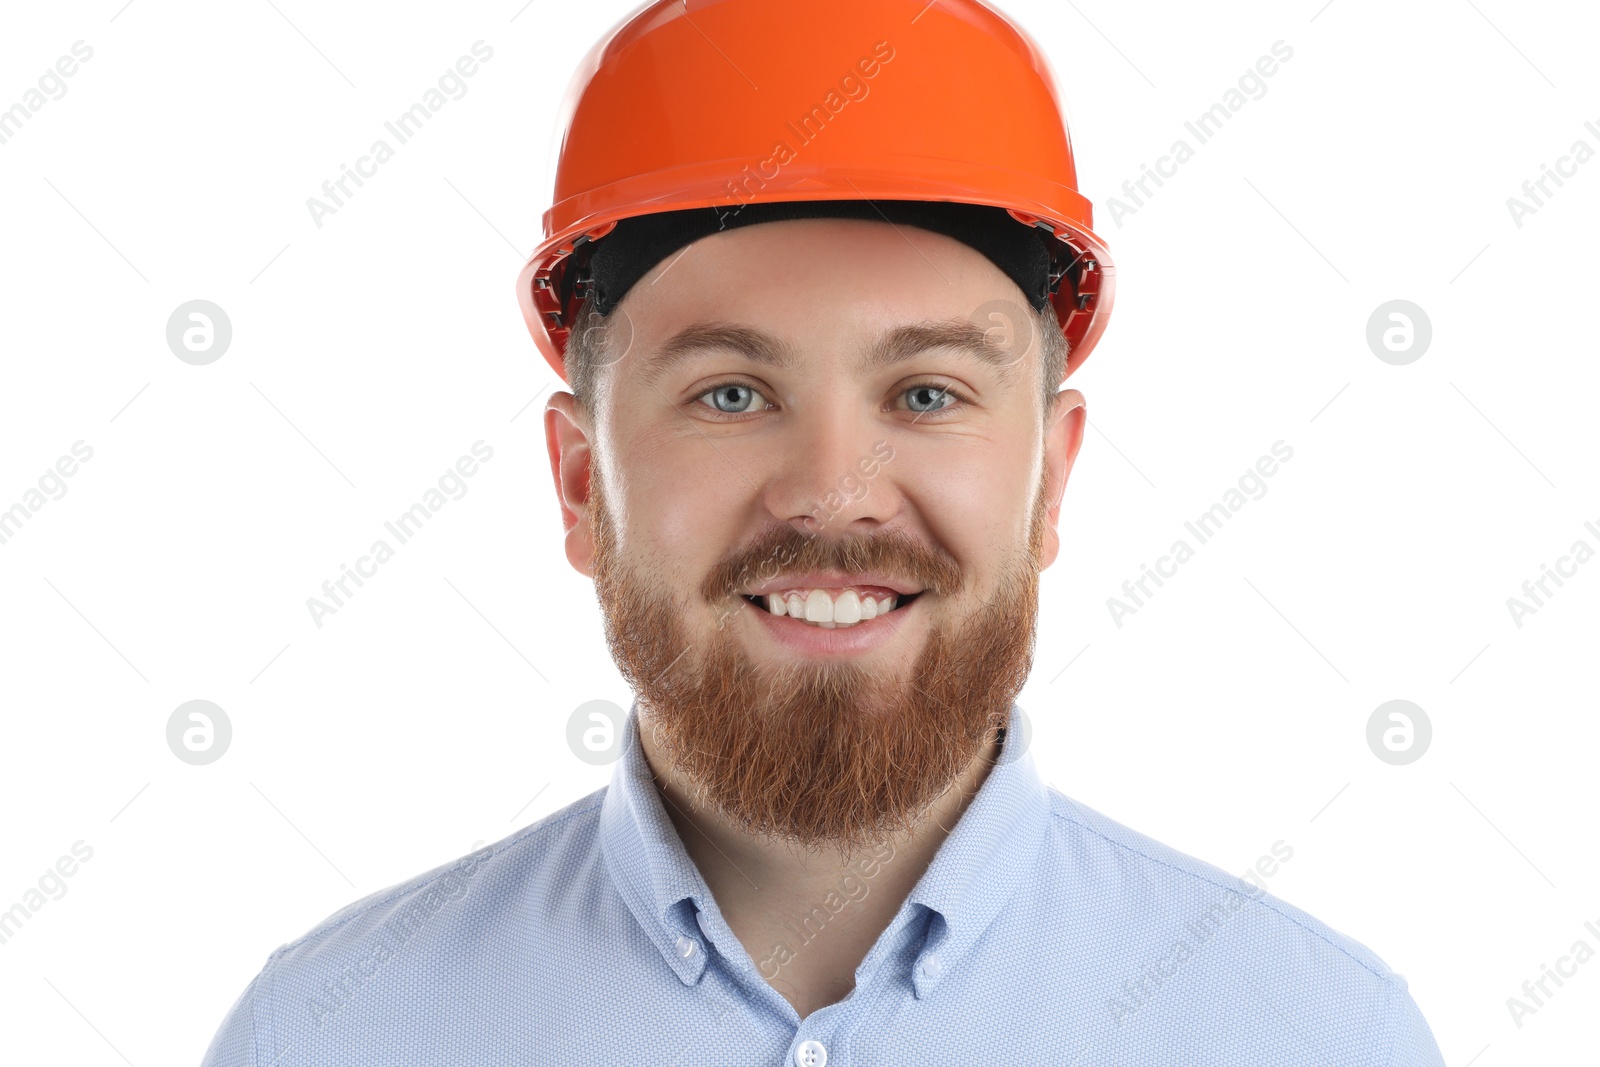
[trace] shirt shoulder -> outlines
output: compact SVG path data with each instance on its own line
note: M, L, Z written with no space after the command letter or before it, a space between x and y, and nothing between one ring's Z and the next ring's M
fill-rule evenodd
M492 844L351 902L323 919L299 937L275 949L229 1011L205 1055L202 1067L253 1067L274 1063L290 1045L307 1040L340 1014L358 1015L384 994L371 991L363 998L363 986L401 984L407 967L437 971L470 961L476 946L503 936L528 918L521 909L544 895L528 888L571 883L597 871L599 815L608 787L603 787Z
M522 828L499 841L352 902L324 919L299 938L280 947L272 956L281 963L301 958L313 959L328 946L391 921L414 915L419 907L431 913L449 901L476 896L475 913L493 906L496 889L534 869L584 860L595 843L595 824L608 787L604 787Z
M1381 1067L1444 1067L1441 1054L1404 978L1368 947L1273 894L1266 888L1279 867L1293 858L1293 847L1280 839L1243 878L1184 853L1120 823L1050 787L1049 793L1058 876L1071 880L1065 891L1093 894L1098 912L1118 933L1145 942L1130 958L1140 965L1107 1001L1108 1014L1175 1011L1187 1015L1198 1009L1220 1009L1245 999L1272 1004L1307 1035L1324 1034L1330 1046L1341 1045L1351 1061ZM1173 982L1166 992L1160 986L1191 966L1205 974L1204 982Z

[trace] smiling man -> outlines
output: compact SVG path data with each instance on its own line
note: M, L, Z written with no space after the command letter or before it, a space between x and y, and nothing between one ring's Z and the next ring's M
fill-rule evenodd
M1264 891L1263 882L1294 851L1280 842L1241 878L1168 848L1046 787L1030 755L1018 695L1032 665L1040 572L1057 561L1063 496L1086 427L1084 396L1062 386L1099 340L1110 310L1113 273L1082 196L1048 64L1023 31L978 0L671 0L643 8L590 52L568 97L555 203L517 287L525 318L546 361L571 387L548 401L544 427L569 564L594 580L611 652L635 691L611 785L474 854L356 902L273 953L214 1038L207 1064L796 1064L1292 1064L1430 1067L1443 1061L1404 980L1368 949Z
M595 577L613 654L640 697L639 739L675 828L739 942L754 959L778 959L765 977L802 1017L848 994L867 949L922 873L999 753L997 734L1029 669L1040 567L1056 557L1060 492L1083 431L1082 396L1043 387L1060 379L1063 344L1044 344L1013 280L973 248L942 234L866 220L811 218L751 224L764 211L747 208L735 229L698 239L688 255L656 265L624 301L633 336L626 359L580 343L568 358L609 361L594 397L555 396L547 415L572 564ZM868 848L891 852L862 906L843 917L799 951L818 903ZM999 343L961 313L1004 305L1028 328ZM831 265L842 258L881 283L868 288ZM619 229L613 249L634 249L635 236ZM1042 257L1038 238L1000 213ZM984 218L989 209L959 205L958 216Z

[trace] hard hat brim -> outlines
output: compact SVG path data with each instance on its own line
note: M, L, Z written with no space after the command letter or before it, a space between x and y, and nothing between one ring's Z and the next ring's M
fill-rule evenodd
M704 208L733 213L745 204L821 200L925 200L985 204L1008 209L1021 225L1046 223L1065 248L1063 258L1072 263L1072 284L1062 284L1051 300L1070 347L1064 378L1087 357L1107 325L1114 297L1115 269L1104 241L1091 230L1092 205L1073 189L1038 176L954 160L899 156L863 161L848 173L804 167L802 159L783 167L778 177L755 190L733 184L749 160L719 160L634 176L563 199L544 213L544 230L549 236L536 248L517 277L517 297L526 324L547 363L565 381L564 354L578 300L560 306L560 275L579 240L602 238L621 219L661 211ZM994 195L997 188L1009 190L1003 198Z

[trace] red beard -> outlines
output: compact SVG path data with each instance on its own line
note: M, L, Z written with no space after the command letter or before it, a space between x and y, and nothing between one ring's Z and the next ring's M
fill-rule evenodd
M1038 608L1038 560L1045 516L1043 484L1035 500L1028 549L1010 558L993 591L960 617L942 619L920 648L903 647L904 677L874 675L855 662L792 662L776 668L749 663L733 631L758 622L744 614L757 609L736 594L760 577L814 570L871 571L903 578L926 589L910 609L959 615L963 606L961 572L954 559L901 533L845 538L806 535L786 523L716 565L695 598L722 618L709 643L692 636L673 590L620 560L597 468L591 469L589 515L596 546L593 569L611 654L639 698L641 730L651 730L660 752L692 786L695 805L708 805L749 834L780 838L812 851L826 844L847 855L908 830L1003 728L1031 667Z

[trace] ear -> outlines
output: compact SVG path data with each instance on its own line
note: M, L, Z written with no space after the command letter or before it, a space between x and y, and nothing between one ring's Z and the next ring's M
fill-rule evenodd
M1044 462L1046 470L1046 527L1041 548L1040 569L1049 567L1057 558L1060 548L1058 528L1066 484L1082 442L1086 421L1086 400L1079 390L1069 389L1056 393L1046 420L1044 451Z
M570 563L579 573L592 577L594 546L588 512L590 504L590 474L592 454L588 416L570 392L555 392L547 402L544 418L548 455L565 533L565 550Z

